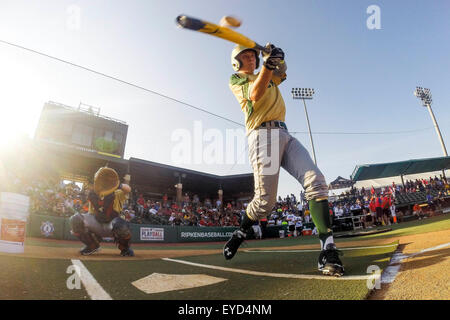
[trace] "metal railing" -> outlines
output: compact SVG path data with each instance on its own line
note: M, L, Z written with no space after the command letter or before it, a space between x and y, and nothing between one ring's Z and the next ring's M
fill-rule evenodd
M96 114L88 109L82 108L80 107L81 105L77 108L69 106L56 102L52 101L48 101L47 104L55 105L59 107L63 108L67 110L84 113L84 114L88 114L92 116L94 116L107 120L116 122L122 124L126 125L127 123L124 121L106 116L102 115L99 114L100 109L96 108L98 110L97 114Z

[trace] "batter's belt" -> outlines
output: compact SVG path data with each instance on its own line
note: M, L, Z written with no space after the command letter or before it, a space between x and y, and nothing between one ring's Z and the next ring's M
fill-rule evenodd
M263 122L259 128L282 128L287 130L287 127L285 123L281 121L276 120L272 120L272 121Z

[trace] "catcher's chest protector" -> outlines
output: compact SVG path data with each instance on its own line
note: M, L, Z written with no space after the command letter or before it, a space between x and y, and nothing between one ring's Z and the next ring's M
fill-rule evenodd
M115 218L119 216L119 213L115 211L113 207L115 198L115 194L113 193L107 196L102 199L92 190L89 194L88 199L91 204L94 208L96 220L101 223L108 223Z

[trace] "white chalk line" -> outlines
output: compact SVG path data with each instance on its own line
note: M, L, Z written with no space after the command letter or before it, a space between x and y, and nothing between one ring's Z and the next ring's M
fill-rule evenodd
M450 246L450 242L443 244L433 247L421 250L421 251L407 255L405 255L401 252L396 252L393 256L389 265L384 271L381 278L381 283L393 283L396 278L399 272L401 267L401 263L406 259L411 258L416 256L427 252L441 249Z
M71 261L73 265L80 267L80 279L84 286L88 294L92 300L113 300L109 294L104 290L92 275L89 271L80 260L72 259Z
M188 265L211 269L224 271L251 275L258 276L262 276L278 278L304 279L319 280L361 280L374 279L374 275L354 276L346 276L338 277L322 276L299 274L272 273L255 271L240 269L230 268L211 265L195 263L187 261L175 259L167 258L162 258L162 260L174 262Z
M301 250L303 249L293 250L254 250L249 249L245 250L241 250L245 252L256 253L294 253L315 252L319 252L322 250L316 249L309 249ZM357 250L364 249L368 249L385 248L398 246L397 242L394 244L387 245L381 246L361 247L340 248L337 248L341 251Z

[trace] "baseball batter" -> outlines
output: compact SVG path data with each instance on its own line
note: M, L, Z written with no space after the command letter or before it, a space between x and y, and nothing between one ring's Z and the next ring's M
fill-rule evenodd
M131 231L128 224L120 215L124 203L131 188L126 184L120 184L119 177L116 171L112 168L102 167L96 173L94 179L94 190L90 191L88 196L89 204L89 212L86 214L75 213L70 219L71 233L79 238L81 242L85 244L84 248L79 251L83 255L90 255L96 252L100 249L100 242L103 237L113 237L119 248L121 256L134 256L134 252L130 247L131 235Z
M231 59L233 68L236 72L231 77L229 85L237 99L245 116L245 120L249 149L249 157L254 173L254 197L247 208L239 229L235 231L230 239L224 246L223 253L227 260L233 258L239 247L245 239L254 222L270 214L276 202L278 182L280 166L298 180L304 189L314 223L318 229L321 247L318 266L319 271L326 275L342 276L345 271L339 257L339 252L334 244L328 202L328 189L324 176L312 160L308 152L297 139L290 135L285 124L285 104L278 87L286 78L287 65L284 61L284 53L282 49L269 44L270 53L262 53L263 63L261 71L255 74L255 70L259 67L260 60L258 51L238 45L232 50Z

